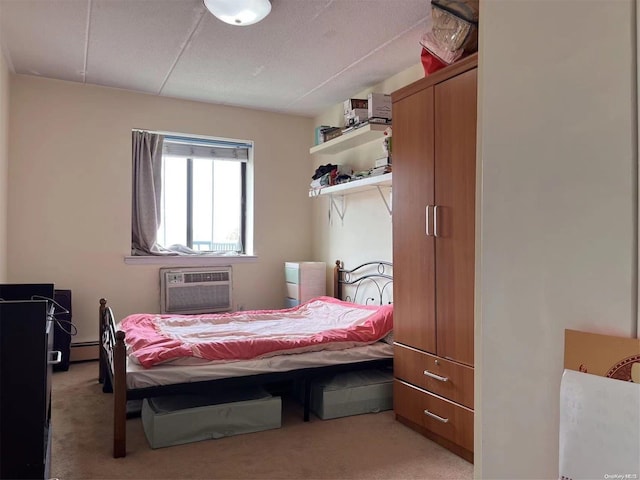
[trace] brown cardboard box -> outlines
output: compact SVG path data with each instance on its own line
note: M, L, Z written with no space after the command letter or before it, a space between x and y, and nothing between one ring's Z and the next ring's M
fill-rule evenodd
M597 334L566 329L565 334L565 340L564 365L565 369L581 371L592 374L631 382L640 383L640 339Z
M368 107L367 103L367 99L359 99L351 98L343 102L343 112L345 116L347 115L355 109L367 109Z

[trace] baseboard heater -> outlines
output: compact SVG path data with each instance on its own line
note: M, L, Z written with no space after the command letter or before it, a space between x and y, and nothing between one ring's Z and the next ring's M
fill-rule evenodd
M98 341L92 341L90 342L85 342L71 343L70 348L70 362L76 362L92 360L99 360L99 345L100 345Z

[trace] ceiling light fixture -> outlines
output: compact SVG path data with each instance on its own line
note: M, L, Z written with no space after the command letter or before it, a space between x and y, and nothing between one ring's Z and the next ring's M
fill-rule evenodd
M245 26L254 24L265 18L271 12L271 5L269 0L204 0L204 4L211 13L222 21L232 25Z

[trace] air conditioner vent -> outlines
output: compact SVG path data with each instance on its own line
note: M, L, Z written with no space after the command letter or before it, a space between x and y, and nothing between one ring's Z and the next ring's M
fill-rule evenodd
M184 274L184 283L217 282L221 281L228 282L229 280L230 272L224 271L218 271L214 272L188 273Z
M229 311L232 307L232 272L231 267L224 267L208 269L183 267L185 268L160 268L161 296L161 313L203 313Z

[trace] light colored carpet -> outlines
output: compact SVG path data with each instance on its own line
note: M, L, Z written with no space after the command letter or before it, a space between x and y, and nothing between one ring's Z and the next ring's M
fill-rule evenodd
M97 362L72 364L68 372L54 372L52 402L53 445L51 475L61 480L80 479L249 479L472 479L474 466L397 422L392 411L322 421L313 415L310 422L302 422L302 407L290 400L283 401L282 428L153 450L148 446L140 418L127 420L127 457L118 459L112 458L112 394L103 394L97 380Z

